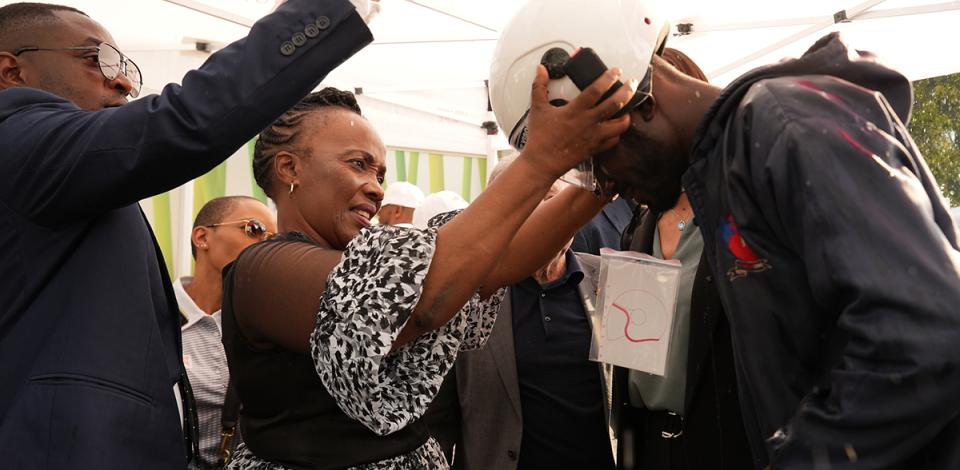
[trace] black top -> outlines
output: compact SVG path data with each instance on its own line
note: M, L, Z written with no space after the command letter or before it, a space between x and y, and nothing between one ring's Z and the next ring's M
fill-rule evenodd
M245 444L257 457L295 469L335 469L375 462L413 451L425 443L428 436L424 425L420 422L413 423L392 434L379 436L359 422L344 414L322 383L310 355L277 347L265 350L253 347L238 330L232 307L235 263L224 270L223 317L223 340L232 379L243 404L240 425ZM284 235L262 243L309 243L304 236Z
M591 330L577 287L584 275L572 252L566 254L567 270L561 278L543 286L530 277L511 288L514 338L523 423L523 432L518 469L547 468L567 468L612 469L614 465L603 410L600 370L597 364L588 360Z

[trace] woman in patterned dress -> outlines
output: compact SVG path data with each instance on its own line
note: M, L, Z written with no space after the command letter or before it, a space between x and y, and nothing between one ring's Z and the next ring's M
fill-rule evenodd
M576 99L559 108L548 105L545 70L540 69L534 85L529 139L522 155L472 205L458 214L438 215L427 230L369 225L380 206L385 166L385 146L361 113L352 94L328 88L309 96L261 133L254 155L254 172L258 183L277 204L280 236L247 249L224 275L224 340L232 378L243 403L240 426L246 443L230 463L230 469L448 468L437 444L419 421L460 351L480 347L492 329L504 286L518 281L543 264L582 225L602 208L604 201L575 187L536 208L553 181L582 159L613 145L629 121L609 119L636 88L633 83L597 105L600 96L616 79L617 71L610 70Z

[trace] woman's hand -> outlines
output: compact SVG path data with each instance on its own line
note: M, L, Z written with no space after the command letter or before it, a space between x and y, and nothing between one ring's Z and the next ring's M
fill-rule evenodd
M609 69L567 105L557 107L550 104L547 89L549 79L546 70L541 64L538 68L532 89L531 107L528 117L528 139L521 157L533 162L554 180L579 163L593 155L616 145L621 134L626 131L630 123L628 114L616 119L609 119L626 104L635 93L637 85L636 81L630 81L605 100L598 103L603 94L616 82L621 73L619 69Z

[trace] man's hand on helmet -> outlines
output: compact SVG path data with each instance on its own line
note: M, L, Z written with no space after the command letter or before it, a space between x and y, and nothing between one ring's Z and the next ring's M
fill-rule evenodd
M630 123L628 114L616 119L609 119L626 104L636 91L637 81L631 80L604 101L598 103L601 97L619 78L621 70L614 68L608 70L568 104L559 107L551 105L547 89L549 79L546 69L540 64L534 81L528 123L529 133L523 154L526 158L535 159L538 165L555 178L559 177L572 167L595 154L613 147L618 143L620 135L628 129Z

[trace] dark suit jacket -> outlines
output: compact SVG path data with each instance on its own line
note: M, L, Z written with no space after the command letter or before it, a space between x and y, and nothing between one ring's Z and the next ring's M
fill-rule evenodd
M621 235L631 220L636 204L624 198L620 198L606 205L602 211L581 228L575 235L571 248L575 252L599 255L602 247L617 249L620 245Z
M696 273L692 295L685 402L686 415L683 422L682 448L685 462L676 462L669 468L692 469L745 469L753 466L740 411L730 333L706 258L702 257ZM620 447L620 467L626 470L650 468L644 457L653 454L663 454L650 449L628 448L635 441L622 437L630 434L637 436L645 432L647 410L633 409L629 405L627 369L616 367L614 371L613 414ZM651 254L655 243L654 232L659 215L642 207L628 229L631 233L631 241L621 249ZM639 440L668 446L667 440L656 438ZM624 462L634 462L636 467L624 466ZM632 453L630 458L624 458L624 452Z
M457 388L462 418L461 440L456 449L456 462L467 470L509 470L517 467L523 431L521 404L516 365L511 304L509 292L505 297L487 344L480 350L462 352L455 365ZM599 329L599 320L595 315L596 290L595 282L599 268L599 257L577 253L577 258L584 272L584 277L578 288L586 312L595 331ZM604 379L601 385L605 412L610 413L612 367L598 363ZM611 453L615 446L612 442Z
M318 85L323 76L373 39L349 1L292 0L252 28L249 36L212 56L201 68L186 75L182 87L170 84L162 93L99 112L87 112L47 92L26 88L0 90L0 280L0 462L7 469L169 469L185 467L184 443L172 387L183 376L177 304L156 241L138 205L138 200L173 188L211 169Z

